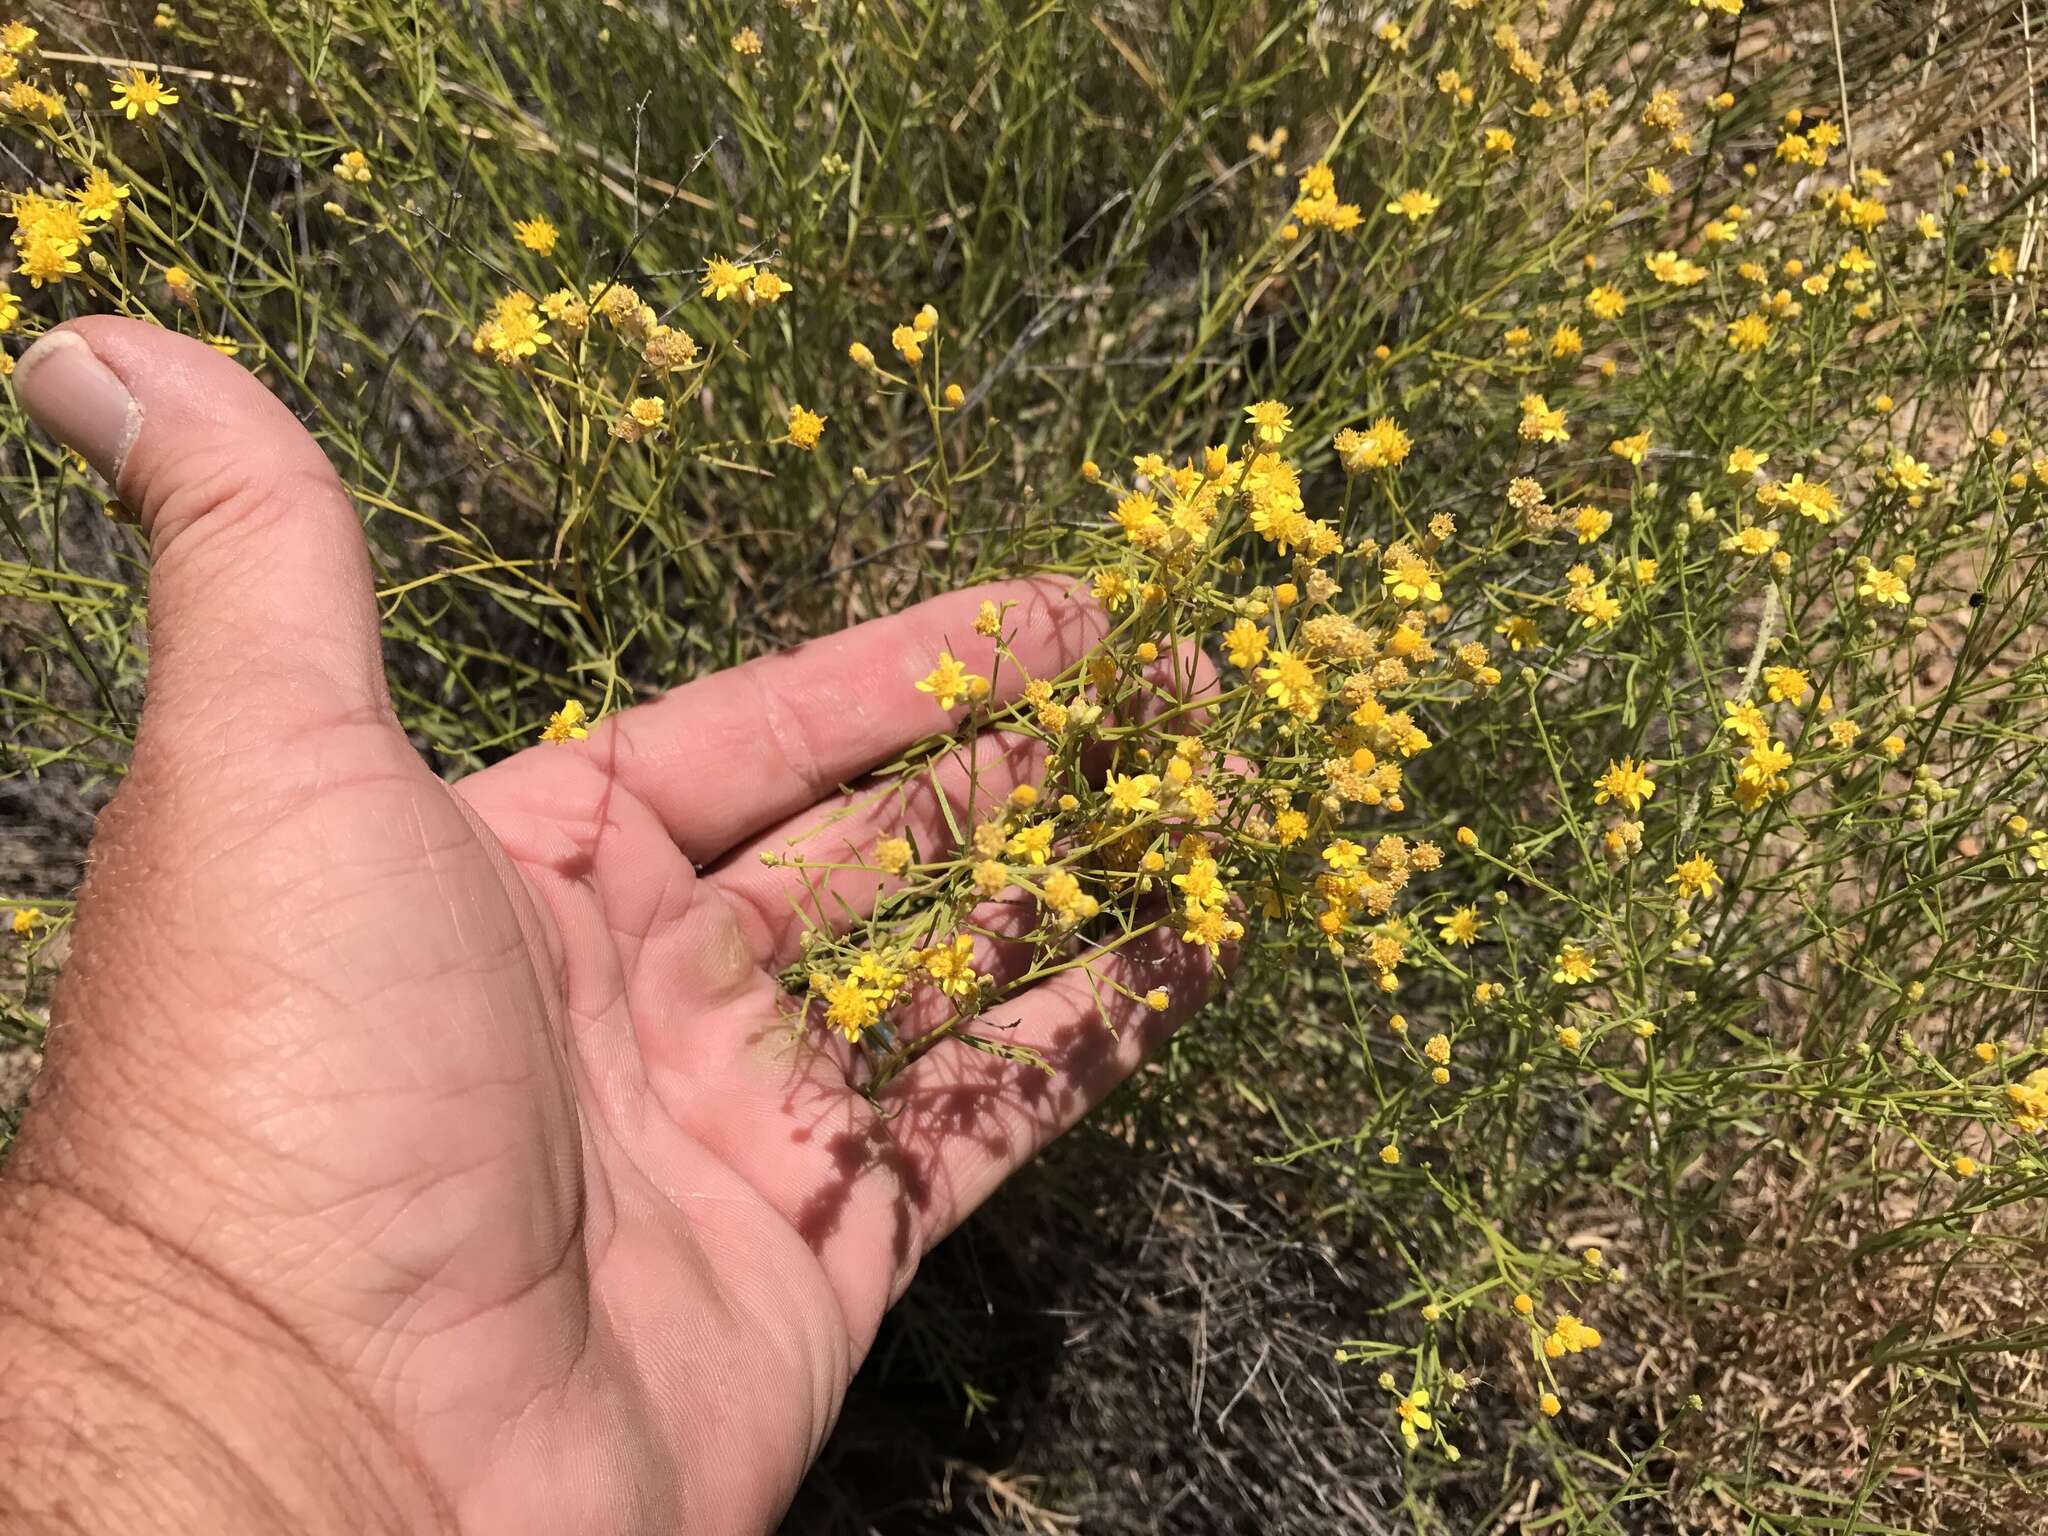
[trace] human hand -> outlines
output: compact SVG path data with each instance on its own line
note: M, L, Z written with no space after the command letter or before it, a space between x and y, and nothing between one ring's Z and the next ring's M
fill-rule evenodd
M835 1419L848 1379L927 1248L1129 1071L1205 990L1199 952L1162 931L1022 993L991 1021L1045 1056L1056 1076L953 1046L926 1054L871 1102L849 1084L850 1054L797 1028L775 973L796 958L803 917L870 907L877 879L850 873L821 893L758 856L805 838L844 854L906 827L928 849L950 841L942 805L986 811L1041 766L1027 742L986 736L931 778L883 795L838 789L947 723L912 683L947 646L1012 694L1023 682L970 627L981 598L1009 602L1015 657L1040 677L1070 667L1102 632L1098 612L1050 580L963 592L698 682L446 787L401 732L385 691L369 560L347 496L311 437L250 375L206 346L133 321L101 317L65 325L22 358L16 387L30 413L112 479L151 543L151 676L131 773L99 824L36 1100L0 1188L0 1366L11 1406L0 1413L0 1504L28 1529L758 1531L773 1524ZM1174 998L1156 1015L1100 981ZM982 968L1024 967L1022 947L992 946Z

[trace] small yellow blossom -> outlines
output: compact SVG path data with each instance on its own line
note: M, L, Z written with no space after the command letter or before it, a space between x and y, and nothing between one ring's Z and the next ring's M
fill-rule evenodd
M1719 876L1713 864L1704 853L1697 852L1678 864L1665 882L1676 886L1681 900L1711 893L1712 888L1719 880Z
M792 446L805 451L813 450L819 441L828 418L799 404L790 407L787 417L787 437Z
M164 85L160 78L138 67L130 67L115 78L110 95L112 107L132 122L141 116L155 117L165 108L176 105L180 99L175 89Z
M962 700L977 700L987 695L990 685L987 679L968 672L962 663L949 652L941 650L937 664L931 672L916 682L915 688L931 696L942 710L951 710Z
M520 246L542 256L550 255L555 248L558 238L558 231L555 225L543 216L536 216L516 222L513 227L514 238Z
M1425 190L1411 189L1403 192L1386 206L1386 211L1406 218L1413 222L1419 222L1431 216L1441 207L1440 200L1433 194Z
M1445 944L1469 947L1476 941L1480 928L1480 915L1475 905L1463 905L1435 918L1439 928L1439 941Z
M1595 782L1595 804L1605 804L1612 800L1624 805L1632 813L1640 810L1644 802L1654 795L1656 786L1650 775L1650 765L1625 757L1617 761L1611 761L1605 771Z
M588 712L581 702L573 699L566 702L552 715L540 734L539 740L545 743L558 743L585 740L588 735Z
M1567 942L1559 950L1551 980L1568 985L1582 985L1592 981L1596 974L1593 958L1590 952L1579 944Z
M1556 1321L1543 1346L1546 1355L1554 1359L1568 1353L1577 1353L1599 1347L1602 1335L1573 1314L1560 1312L1556 1316Z
M1277 445L1284 441L1291 427L1289 406L1274 400L1264 400L1247 407L1245 413L1247 419L1254 429L1254 434L1260 442L1269 445Z
M1759 352L1769 345L1772 335L1770 323L1763 315L1753 312L1743 314L1729 324L1727 335L1729 347L1740 353L1751 354Z

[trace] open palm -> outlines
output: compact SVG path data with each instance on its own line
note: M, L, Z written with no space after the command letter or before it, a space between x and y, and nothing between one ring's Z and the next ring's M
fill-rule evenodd
M928 851L1043 767L1025 741L985 737L927 777L883 791L840 788L949 722L911 685L944 646L1016 689L971 625L983 597L1005 603L1015 657L1035 676L1069 667L1102 631L1098 613L1051 580L964 592L702 681L446 787L411 750L385 696L368 562L353 511L314 442L250 376L206 347L127 320L78 321L24 365L20 392L35 415L109 472L152 536L152 672L132 773L99 828L44 1082L9 1173L139 1233L182 1276L291 1342L280 1361L369 1427L367 1461L413 1480L392 1501L475 1532L757 1531L773 1524L832 1424L849 1378L922 1254L1017 1165L1122 1078L1204 989L1193 953L1166 937L1063 974L996 1010L985 1026L1045 1054L1056 1076L952 1046L928 1054L871 1102L849 1083L849 1054L803 1029L774 977L797 958L805 913L857 914L881 891L877 876L848 873L824 891L759 855L792 848L829 860L906 830ZM1107 979L1173 996L1165 1015L1129 1002ZM984 968L1023 964L1022 947L988 944Z

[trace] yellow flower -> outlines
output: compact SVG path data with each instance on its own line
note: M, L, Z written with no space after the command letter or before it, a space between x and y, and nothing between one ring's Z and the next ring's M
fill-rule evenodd
M1441 206L1440 200L1433 194L1425 190L1412 189L1403 192L1395 199L1386 205L1386 211L1406 218L1413 222L1420 222L1435 213Z
M1896 450L1884 470L1884 479L1895 488L1911 492L1919 492L1931 488L1937 480L1931 465L1917 459L1903 450Z
M1609 452L1636 467L1643 463L1651 441L1651 432L1646 429L1638 433L1614 440L1610 444Z
M2016 275L2017 267L2016 254L2012 247L2001 245L1992 251L1986 261L1986 270L1991 276L2010 279Z
M1801 471L1784 482L1770 481L1758 488L1757 498L1763 505L1774 508L1789 505L1801 516L1822 525L1830 523L1839 509L1839 503L1830 487L1820 481L1808 481Z
M1105 780L1105 791L1113 808L1123 814L1133 816L1158 812L1161 805L1156 795L1162 783L1157 775L1146 773L1127 776L1110 773Z
M1594 980L1596 972L1591 953L1579 944L1567 942L1561 947L1556 960L1551 980L1568 985L1581 985Z
M1268 649L1268 639L1265 631L1249 619L1239 618L1221 639L1230 664L1239 668L1250 668L1264 658Z
M1283 403L1273 400L1264 400L1247 407L1245 413L1247 420L1253 426L1257 440L1269 446L1281 444L1291 429L1290 408Z
M367 184L374 178L366 157L362 151L351 148L338 158L335 168L335 174L340 180L360 184Z
M750 26L742 26L732 36L730 46L735 53L745 57L754 57L761 53L763 45L758 32Z
M1213 957L1219 955L1222 946L1243 936L1243 926L1217 908L1191 909L1186 915L1184 928L1181 935L1183 942L1204 949Z
M1772 332L1768 321L1762 314L1746 313L1729 324L1727 336L1728 344L1735 351L1751 355L1762 350L1770 343Z
M115 77L110 94L111 106L131 121L145 115L155 117L164 108L175 105L180 99L175 89L165 86L159 78L138 67L130 67Z
M1332 444L1346 473L1353 474L1398 466L1409 456L1413 440L1390 416L1376 419L1363 433L1349 427L1337 433Z
M1746 810L1753 809L1774 794L1782 793L1789 787L1784 772L1795 760L1779 741L1757 741L1738 763L1734 796L1739 808Z
M749 288L756 274L756 269L751 265L741 265L721 256L708 260L700 286L700 296L722 302L730 301Z
M1476 941L1480 928L1480 916L1476 905L1464 905L1456 908L1449 913L1437 916L1435 920L1439 927L1439 942L1468 948Z
M762 303L773 303L793 290L792 285L772 270L764 268L754 274L747 296L751 301Z
M1879 605L1904 606L1910 602L1910 594L1903 579L1893 571L1879 567L1873 567L1862 576L1857 589L1860 597Z
M45 915L39 908L30 906L18 909L13 913L9 924L14 935L25 937L31 935L38 926L46 921Z
M879 840L875 846L874 861L876 867L889 874L901 874L908 868L913 856L913 849L908 839L900 836L891 836Z
M801 405L792 405L787 415L787 436L792 446L805 451L813 450L819 441L828 418L812 411Z
M1573 1314L1560 1312L1550 1333L1544 1341L1544 1353L1551 1358L1597 1348L1601 1342L1601 1334Z
M917 689L932 696L942 710L951 710L963 699L977 700L986 696L990 686L987 679L968 672L962 663L949 652L942 650L936 667L914 685Z
M585 740L588 735L587 722L589 718L586 708L581 702L573 699L566 702L552 715L540 734L539 740L545 743L557 743Z
M1281 706L1305 718L1312 718L1319 710L1322 696L1320 684L1313 668L1308 662L1285 649L1270 652L1270 665L1259 669L1256 676L1267 685L1265 696Z
M1666 883L1677 886L1679 895L1683 900L1711 892L1712 887L1720 880L1714 866L1704 853L1697 852L1676 866L1671 874L1666 877Z
M857 1041L863 1033L879 1019L880 1009L868 990L851 977L829 980L814 976L813 989L819 991L825 1004L825 1021L850 1041Z
M1428 561L1404 544L1397 544L1389 547L1382 559L1383 571L1383 585L1399 600L1406 603L1439 601L1443 595L1441 586Z
M640 396L630 399L620 417L613 422L611 429L613 435L626 442L639 442L646 434L660 430L666 419L666 404L658 397Z
M498 362L510 366L534 356L540 346L548 344L551 338L544 329L535 301L523 291L514 290L497 301L486 320L479 328L474 344L478 351L490 351Z
M74 258L77 247L45 235L31 234L21 246L18 269L34 288L40 289L46 283L55 283L82 270L81 266Z
M1526 441L1549 443L1563 443L1571 440L1564 408L1551 408L1542 394L1531 393L1522 397L1520 404L1522 416L1519 426L1519 435Z
M1752 744L1760 744L1768 738L1768 722L1759 708L1749 699L1727 704L1726 716L1722 729Z
M120 210L121 203L130 197L130 189L126 184L115 182L104 168L94 167L80 185L72 191L71 196L77 204L80 218L91 223L103 223L112 219Z
M1417 1446L1420 1431L1434 1428L1434 1420L1426 1410L1430 1399L1427 1390L1416 1388L1397 1402L1397 1414L1401 1435L1410 1450Z
M1665 250L1645 257L1646 268L1655 280L1668 285L1684 287L1693 286L1703 281L1707 275L1706 269L1673 251Z
M1790 702L1796 706L1804 705L1810 691L1810 680L1803 670L1787 666L1774 666L1763 669L1761 676L1766 685L1768 698L1773 702Z
M962 1000L974 996L990 979L975 972L973 965L973 941L968 935L956 935L951 941L919 952L914 958L943 993Z
M1640 810L1643 803L1654 795L1656 786L1650 775L1650 764L1636 762L1633 758L1625 757L1617 762L1611 760L1606 770L1596 781L1595 804L1605 804L1612 800L1622 803L1632 813Z
M526 249L542 256L550 255L556 247L559 233L555 225L544 216L537 215L531 218L518 221L513 226L514 237L518 244Z
M2016 1127L2025 1133L2036 1134L2048 1127L2048 1067L2033 1070L2022 1082L2007 1085L2007 1097L2012 1106L2013 1121Z
M1611 285L1602 284L1589 290L1584 299L1585 308L1598 319L1609 321L1619 318L1626 310L1627 300L1619 289Z
M1540 632L1534 619L1525 615L1514 615L1500 621L1495 627L1495 631L1507 639L1511 651L1518 652L1538 644Z

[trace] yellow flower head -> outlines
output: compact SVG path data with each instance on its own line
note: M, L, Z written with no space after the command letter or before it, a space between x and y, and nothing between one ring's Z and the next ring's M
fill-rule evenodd
M588 735L588 712L581 702L573 699L566 702L552 715L540 734L539 740L545 743L556 743L585 740Z
M752 264L740 265L725 257L715 257L708 260L700 286L700 296L719 302L731 301L749 289L758 271Z
M1656 785L1650 775L1650 765L1625 757L1618 761L1610 761L1606 770L1596 781L1595 804L1605 804L1612 800L1624 805L1632 813L1639 811L1644 803L1655 794Z
M141 116L155 117L165 108L175 105L180 99L175 89L165 86L160 78L138 67L130 67L115 77L110 93L111 105L131 122Z
M932 671L914 684L917 689L932 696L941 709L950 711L962 700L977 700L986 696L990 686L988 679L968 672L962 663L948 651L941 651L938 662Z
M1714 866L1704 853L1697 852L1680 863L1666 879L1666 883L1676 886L1681 900L1709 893L1720 878Z
M558 230L552 222L543 216L537 216L518 221L513 226L514 237L518 244L528 250L542 256L551 255L558 241Z
M130 188L124 183L115 182L104 168L94 167L71 195L78 206L79 218L88 223L104 223L114 218L124 201L130 197Z
M1561 947L1557 957L1552 977L1554 981L1568 985L1582 985L1594 980L1596 972L1591 953L1578 943L1567 942Z
M792 446L807 451L814 449L819 441L828 418L801 405L792 405L787 415L787 436Z
M1276 400L1264 400L1247 407L1245 413L1259 442L1271 446L1283 442L1291 428L1290 407Z
M1441 206L1440 200L1432 193L1425 190L1411 189L1403 192L1385 207L1387 212L1401 216L1418 223L1434 214Z

